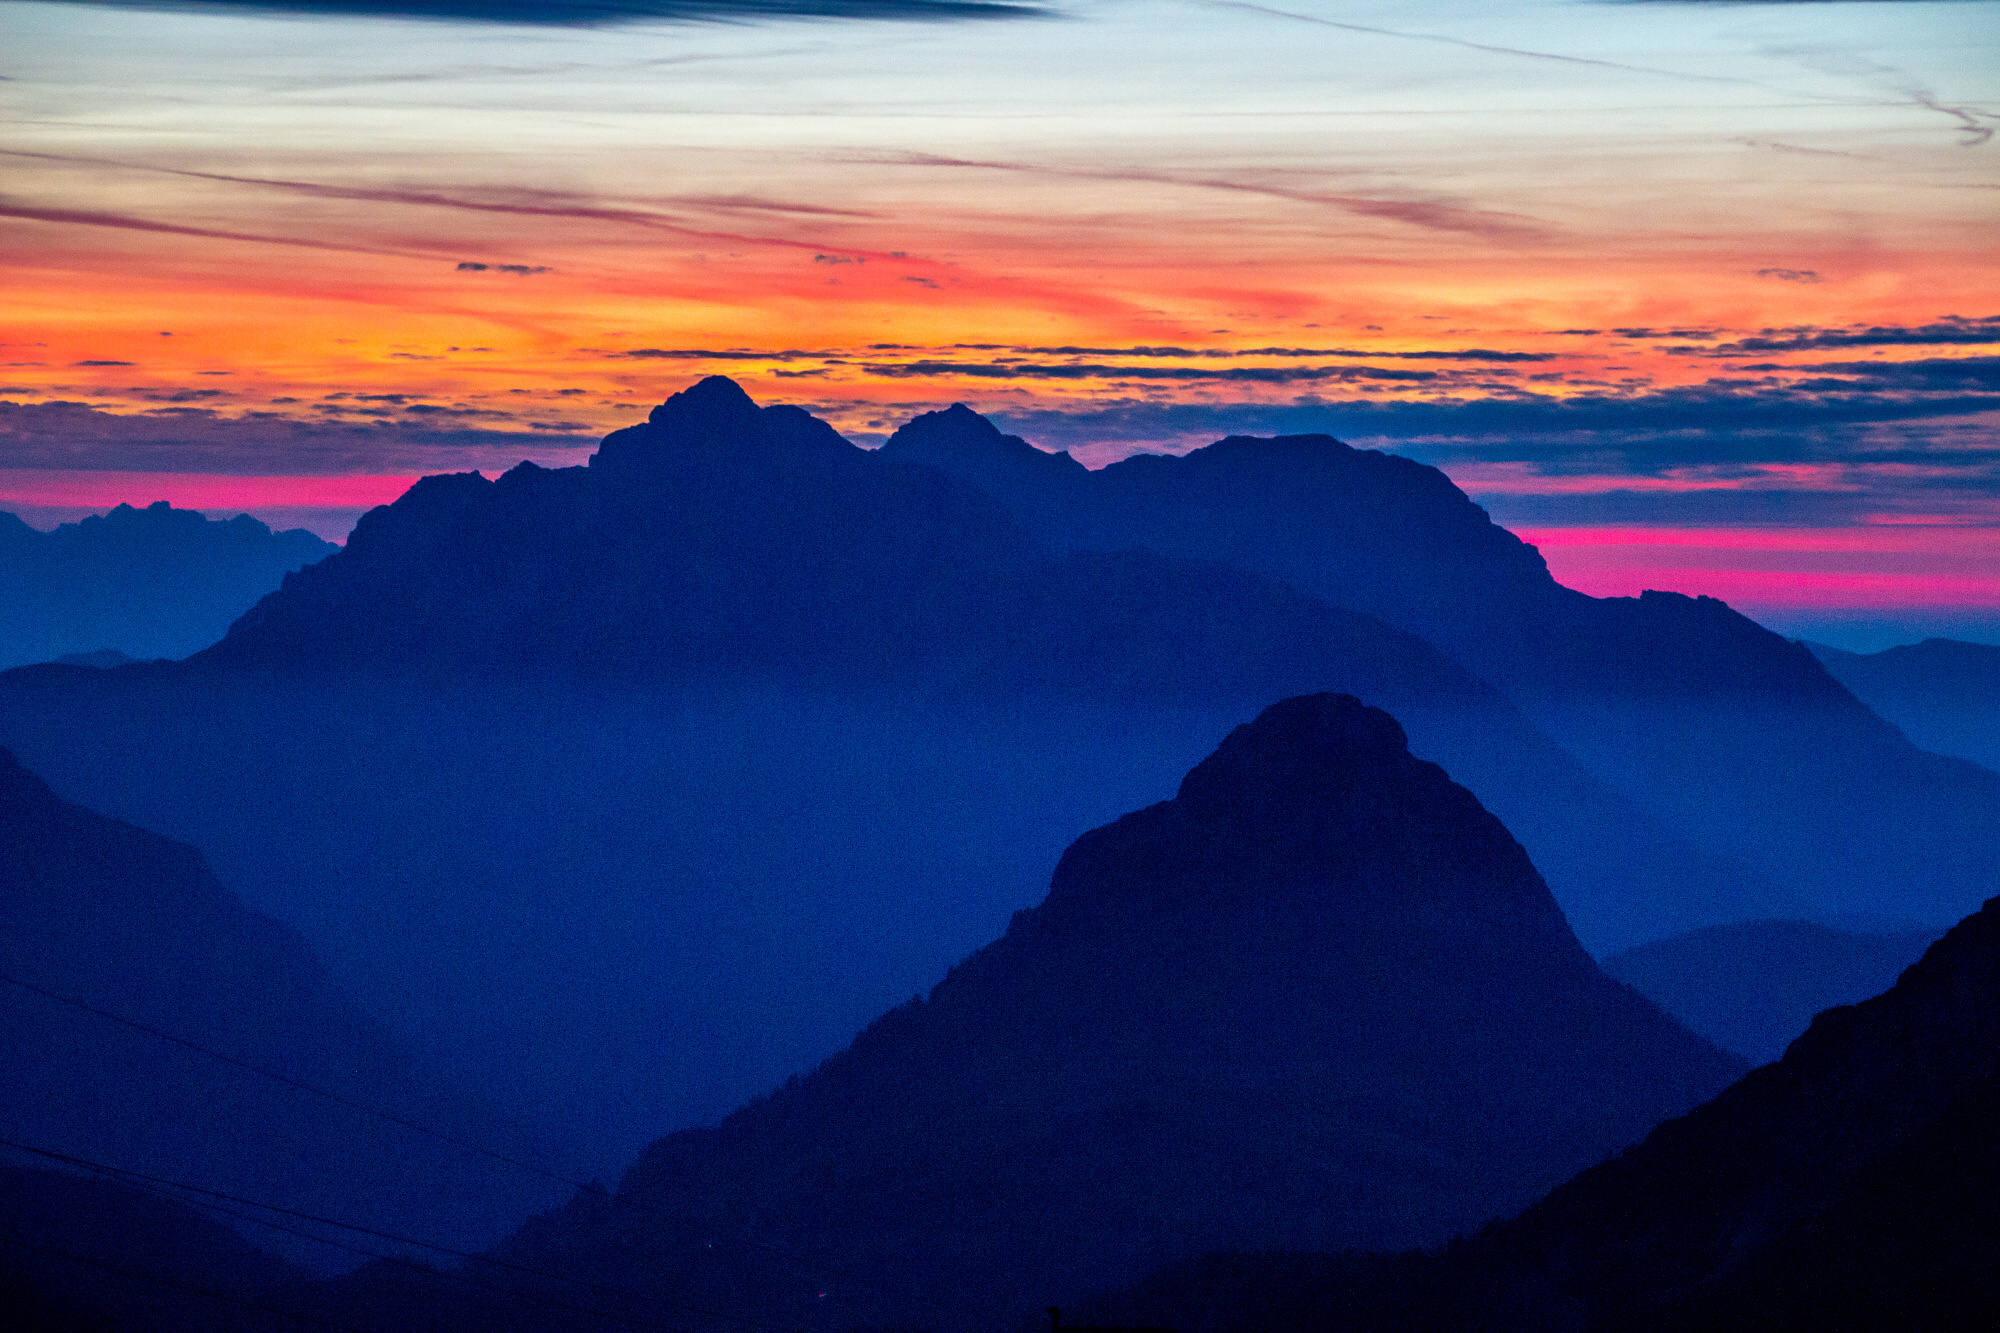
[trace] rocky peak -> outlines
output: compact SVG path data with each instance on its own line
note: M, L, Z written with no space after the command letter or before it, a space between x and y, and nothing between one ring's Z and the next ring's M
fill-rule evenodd
M883 456L927 463L979 480L977 474L997 468L1054 476L1085 474L1086 469L1066 452L1050 453L1033 446L1018 436L1003 434L993 423L961 402L943 411L920 414L896 431L882 449Z
M794 406L760 407L736 382L724 376L710 376L677 393L652 410L647 423L611 433L590 461L592 469L645 471L672 458L676 465L708 459L730 462L783 456L795 462L801 453L844 459L859 452L827 423Z
M740 386L726 376L707 376L689 388L674 394L649 414L649 421L653 425L672 429L706 431L753 428L759 407Z

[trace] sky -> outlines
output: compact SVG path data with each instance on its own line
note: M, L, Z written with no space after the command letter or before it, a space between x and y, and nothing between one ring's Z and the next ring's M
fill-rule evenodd
M868 446L913 414L962 400L1032 441L1100 465L1136 451L1185 451L1225 435L1318 432L1432 462L1545 555L1559 579L1601 596L1658 588L1720 596L1774 628L1864 650L1938 633L2000 643L2000 3L1596 3L1589 0L1061 0L1040 6L887 0L346 0L342 3L0 4L0 505L39 525L152 499L342 536L356 515L425 473L582 462L599 438L705 374L729 373L762 402L799 402Z

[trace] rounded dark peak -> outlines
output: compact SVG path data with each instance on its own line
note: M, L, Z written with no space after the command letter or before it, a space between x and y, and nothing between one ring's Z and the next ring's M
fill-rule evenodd
M1507 830L1440 768L1410 755L1404 731L1393 717L1348 695L1324 693L1285 699L1231 732L1218 749L1187 773L1175 798L1087 834L1065 854L1047 903L1059 914L1079 908L1091 913L1157 910L1159 905L1290 900L1306 885L1343 884L1336 898L1372 897L1382 902L1504 899L1531 905L1542 938L1567 935L1551 896Z
M737 383L725 376L708 376L687 389L673 395L650 413L649 420L654 426L711 430L748 427L756 420L759 410L757 405Z
M1253 789L1304 790L1320 787L1328 775L1412 762L1404 729L1391 715L1346 694L1321 693L1286 699L1265 709L1253 722L1235 728L1215 751L1187 774L1180 789L1180 799L1200 801L1226 795L1237 797Z

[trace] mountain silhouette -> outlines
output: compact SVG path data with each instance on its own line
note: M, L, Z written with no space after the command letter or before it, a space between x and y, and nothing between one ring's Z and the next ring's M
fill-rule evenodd
M1934 638L1869 654L1857 654L1813 642L1805 645L1834 677L1877 713L1900 728L1915 744L1932 751L1971 760L1991 770L2000 770L2000 647Z
M0 1074L0 1136L17 1144L375 1226L408 1226L468 1244L496 1239L509 1222L564 1194L562 1187L284 1082L290 1079L442 1131L523 1150L525 1136L421 1069L375 1021L340 994L297 934L248 910L218 882L195 850L60 800L37 778L0 749L0 1024L8 1057ZM351 1264L350 1256L259 1230L254 1236L316 1266ZM9 1152L6 1160L45 1167L46 1159Z
M1777 1059L1819 1012L1880 994L1944 932L1937 929L1885 931L1837 930L1811 922L1768 920L1718 925L1623 950L1600 960L1606 973L1632 986L1696 1032L1760 1065Z
M1756 912L1778 894L1756 873L1694 850L1577 763L1491 687L1418 637L1242 569L1137 550L1049 553L983 492L936 469L857 449L797 408L759 408L728 380L710 379L667 401L645 425L613 434L589 467L430 478L361 520L345 549L290 578L211 649L185 662L96 671L44 664L0 675L0 739L75 800L200 847L245 903L300 930L348 992L364 999L418 1057L447 1065L531 1120L589 1127L592 1171L613 1171L664 1130L706 1121L840 1047L863 1022L993 936L1011 912L1038 899L1062 850L1079 832L1164 795L1220 734L1280 697L1337 689L1395 711L1418 752L1476 792L1528 848L1578 933L1596 950Z
M920 417L890 437L882 454L949 470L988 489L1029 533L1053 550L1138 548L1241 567L1420 636L1505 693L1548 736L1676 835L1716 855L1751 866L1779 890L1761 903L1764 914L1814 916L1881 909L1873 885L1897 884L1901 912L1949 920L2000 888L2000 863L1986 851L2000 836L2000 780L1915 748L1826 673L1811 654L1710 598L1650 591L1637 598L1592 598L1556 583L1537 551L1497 525L1440 471L1394 455L1355 449L1327 436L1230 437L1182 456L1137 455L1092 472L1026 457L1023 444L962 407Z
M1533 847L1592 941L1631 938L1734 914L1759 900L1760 876L1692 850L1538 734L1496 692L1414 636L1237 566L1128 548L1052 556L984 491L892 450L862 451L798 407L759 407L734 383L718 375L671 397L642 425L611 433L587 467L550 471L525 463L492 483L475 473L425 479L394 504L366 514L340 555L290 577L195 662L201 669L268 670L294 679L344 670L451 682L468 672L647 682L776 681L825 688L1011 697L1024 690L1118 703L1255 706L1292 694L1337 687L1397 710L1425 750L1479 790ZM1003 465L1090 479L1079 464L1048 456L960 409L917 419L897 439L921 438L925 429L985 431Z
M979 590L1023 573L1042 554L989 496L934 469L903 464L854 448L824 423L795 407L758 407L730 380L712 376L656 407L647 423L610 434L588 467L551 470L524 463L491 483L476 473L422 479L395 504L364 515L338 559L294 574L200 658L207 664L276 666L294 672L357 667L416 675L519 668L654 679L714 672L872 684L911 665L976 617Z
M1348 696L1320 694L1274 704L1188 773L1175 797L1082 836L1063 857L1045 899L923 995L879 1018L842 1053L712 1127L680 1132L647 1149L612 1196L585 1195L527 1227L495 1255L524 1269L786 1328L1006 1326L1026 1311L1218 1246L1380 1246L1435 1241L1523 1206L1559 1180L1723 1087L1744 1068L1594 967L1521 848L1471 794L1409 751L1396 721ZM379 1272L355 1277L344 1316L399 1309L420 1298ZM527 1328L515 1307L461 1295L439 1327Z
M1337 1331L1392 1327L1416 1331L1753 1330L1957 1330L1981 1326L2000 1298L2000 1144L1992 1131L2000 1101L2000 902L1996 899L1949 931L1883 995L1822 1013L1777 1063L1758 1068L1707 1104L1654 1130L1643 1142L1568 1182L1519 1217L1441 1252L1394 1255L1215 1255L1165 1272L1123 1295L1073 1311L1070 1320L1147 1322L1174 1312L1189 1333L1310 1324Z
M980 489L936 469L856 448L797 408L759 408L728 380L709 379L667 401L645 425L611 435L589 467L430 478L363 518L342 551L294 575L211 649L185 662L99 671L40 665L0 675L0 740L75 800L200 847L247 905L290 924L417 1057L445 1065L529 1120L586 1128L591 1171L612 1172L664 1130L704 1122L840 1047L862 1023L995 935L1011 912L1038 899L1063 848L1081 831L1162 796L1222 733L1280 697L1337 689L1394 711L1420 753L1478 794L1526 846L1593 951L1764 911L1782 895L1758 873L1697 851L1576 762L1495 690L1416 636L1229 565L1133 550L1050 553Z
M291 571L319 560L338 549L301 528L277 533L247 514L219 522L161 501L141 509L122 504L105 513L41 533L10 513L0 513L0 668L111 649L139 658L183 657L214 642L232 622Z

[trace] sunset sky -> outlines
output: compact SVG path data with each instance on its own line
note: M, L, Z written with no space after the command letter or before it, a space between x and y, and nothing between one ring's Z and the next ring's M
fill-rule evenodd
M800 402L867 446L914 413L962 400L1034 442L1099 464L1138 450L1184 451L1226 434L1321 431L1437 464L1586 592L1709 591L1781 630L1866 649L1940 633L2000 643L2000 3L1590 3L1579 0L1065 0L1042 8L832 0L756 4L463 0L145 7L0 2L0 241L6 267L0 367L0 504L38 525L151 499L343 536L354 516L426 472L582 462L598 438L704 374L729 373L761 401ZM466 21L310 10L456 9ZM589 24L612 9L670 15Z

